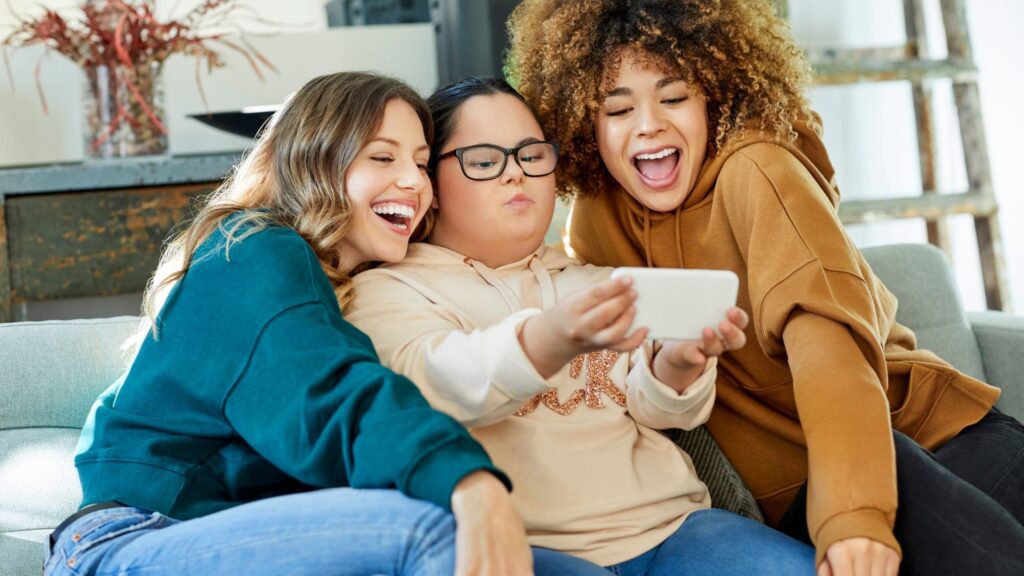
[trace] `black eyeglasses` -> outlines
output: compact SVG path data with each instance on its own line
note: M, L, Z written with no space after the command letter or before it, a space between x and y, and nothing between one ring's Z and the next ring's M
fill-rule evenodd
M491 180L500 176L505 170L508 157L512 155L526 176L535 177L546 176L554 172L557 163L559 148L558 143L550 141L532 141L513 148L506 148L489 144L482 144L458 148L438 156L437 162L453 156L458 158L463 174L469 179L477 181Z

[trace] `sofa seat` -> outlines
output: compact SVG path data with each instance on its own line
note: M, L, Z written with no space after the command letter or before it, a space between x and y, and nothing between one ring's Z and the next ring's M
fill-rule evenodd
M0 562L9 554L15 557L42 560L41 543L45 542L48 535L80 502L82 495L72 457L81 431L74 428L20 428L0 431L0 502L4 503L0 511L0 550L5 551ZM0 570L1 574L7 574L7 570Z
M136 316L103 319L0 324L0 452L0 576L39 576L43 562L44 544L50 531L80 505L81 493L73 458L78 436L93 401L126 369L120 346L139 324ZM863 250L870 265L900 301L897 320L916 331L920 347L930 348L962 370L1003 389L999 405L1008 414L1024 418L1024 318L1000 313L964 313L948 264L939 250L927 245L897 245ZM754 518L761 518L757 504L704 427L674 437L692 455L700 477L707 482L717 505Z
M93 402L126 368L120 347L139 325L137 316L99 319L0 324L0 398L4 399L0 404L0 576L38 576L41 571L47 537L54 527L78 508L82 495L73 457L83 423Z

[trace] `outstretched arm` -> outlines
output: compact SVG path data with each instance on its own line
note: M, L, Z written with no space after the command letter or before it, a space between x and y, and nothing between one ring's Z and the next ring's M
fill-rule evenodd
M705 328L702 341L667 341L651 356L646 346L635 354L628 381L627 397L630 412L639 423L655 429L680 428L690 430L706 422L714 402L717 357L727 351L741 348L747 343L743 330L748 322L748 316L741 309L733 308L719 325L717 333L710 328Z

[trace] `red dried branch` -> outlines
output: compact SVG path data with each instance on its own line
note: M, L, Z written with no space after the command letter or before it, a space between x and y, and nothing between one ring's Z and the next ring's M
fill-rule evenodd
M44 114L48 114L48 107L41 80L41 69L42 63L48 54L48 50L47 49L37 62L34 71L34 81L40 100Z
M264 79L263 75L259 68L257 60L244 48L234 43L224 39L217 40L222 44L242 54L250 65L254 72L262 82Z
M9 82L12 92L16 91L15 90L14 77L11 68L9 54L8 52L9 48L7 45L2 46L2 51L5 67Z
M153 124L155 128L163 134L167 133L166 129L163 124L152 110L150 106L147 104L146 100L141 94L132 78L122 79L121 80L132 94L133 98Z
M107 66L128 90L147 116L160 131L164 129L149 106L144 104L134 72L116 73L118 69L134 70L161 65L168 57L179 53L197 58L197 66L205 60L209 72L224 65L224 61L210 45L219 43L242 54L259 78L263 79L262 67L272 71L277 69L240 33L240 44L225 40L222 34L209 32L212 24L224 26L239 15L253 17L256 11L239 0L206 0L182 16L162 22L157 19L146 2L131 0L107 0L103 2L82 2L77 20L69 21L54 10L45 10L38 18L30 19L14 14L18 25L0 42L9 79L14 84L7 49L42 44L84 67ZM45 112L47 108L39 79L40 61L36 68L36 81ZM197 85L205 103L201 82L197 74Z

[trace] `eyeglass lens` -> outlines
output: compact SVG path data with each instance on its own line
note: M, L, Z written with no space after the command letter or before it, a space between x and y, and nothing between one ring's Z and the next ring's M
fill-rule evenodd
M489 146L475 146L464 149L462 156L462 165L467 176L474 179L490 179L499 176L504 169L507 156L503 150ZM546 142L535 142L523 146L518 149L516 155L518 163L527 176L544 176L554 171L557 160L557 154L553 145Z

